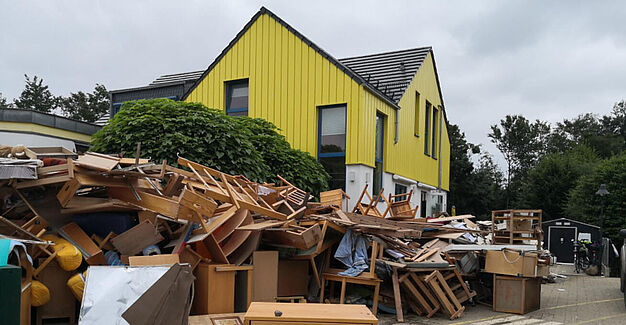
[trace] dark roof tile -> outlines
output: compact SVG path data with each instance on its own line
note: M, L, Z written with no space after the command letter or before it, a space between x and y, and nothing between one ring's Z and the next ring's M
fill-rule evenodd
M353 71L358 74L397 104L408 86L423 63L428 54L432 50L431 46L390 52L339 59L339 62L348 67Z

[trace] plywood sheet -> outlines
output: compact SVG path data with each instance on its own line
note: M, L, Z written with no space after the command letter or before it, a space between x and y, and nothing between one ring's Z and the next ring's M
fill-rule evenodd
M253 277L253 288L252 301L256 301L273 302L275 297L277 296L278 280L278 251L255 251L253 254L253 264L254 268Z
M134 255L141 252L146 247L157 243L164 239L157 231L153 224L148 220L145 221L110 240L111 242L116 249L123 255Z

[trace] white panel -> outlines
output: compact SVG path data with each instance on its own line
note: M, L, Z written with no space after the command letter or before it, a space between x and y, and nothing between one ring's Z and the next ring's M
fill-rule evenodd
M110 324L129 325L122 317L122 314L145 292L160 278L169 270L170 266L130 267L108 266L92 266L88 268L79 319L80 325L99 324Z
M35 134L23 133L4 131L0 131L0 135L1 143L4 145L14 146L19 145L24 145L28 147L63 147L71 151L75 151L75 143L71 140L64 139Z

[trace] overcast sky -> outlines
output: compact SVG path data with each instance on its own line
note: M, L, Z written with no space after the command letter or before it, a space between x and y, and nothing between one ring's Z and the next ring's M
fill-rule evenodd
M0 0L0 92L10 100L18 96L23 87L23 74L42 76L55 95L64 95L77 90L91 91L96 83L104 84L109 90L148 84L159 75L205 69L261 6L265 6L336 58L433 45L449 122L460 125L470 142L485 144L489 152L498 153L487 137L489 127L507 114L522 114L529 118L555 122L587 112L608 114L614 102L626 97L626 2L582 1L245 1L208 1L158 0L54 1Z

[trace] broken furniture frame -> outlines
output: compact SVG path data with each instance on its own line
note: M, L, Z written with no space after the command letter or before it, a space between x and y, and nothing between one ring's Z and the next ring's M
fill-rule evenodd
M325 281L330 281L341 282L341 288L339 304L344 304L345 300L346 288L347 283L352 283L370 286L374 286L373 302L372 311L375 316L377 314L379 294L381 279L379 279L375 272L376 258L382 254L382 247L379 248L378 242L372 240L371 249L372 251L370 259L369 271L363 272L357 276L351 276L339 275L338 273L342 272L345 270L330 268L326 264L326 271L322 272L322 277L320 289L320 303L324 302ZM331 296L333 290L331 288Z

